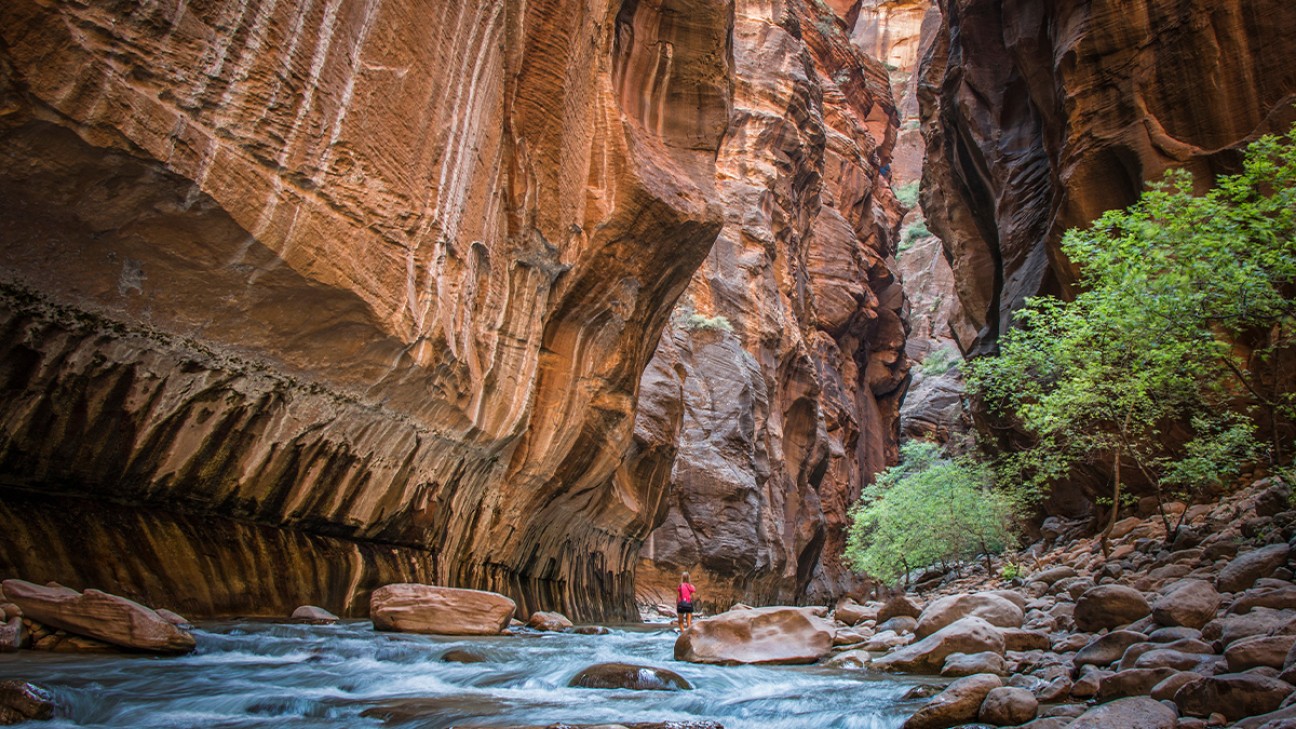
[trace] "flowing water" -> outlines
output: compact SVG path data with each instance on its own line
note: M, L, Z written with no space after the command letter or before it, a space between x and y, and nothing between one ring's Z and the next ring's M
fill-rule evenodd
M0 678L22 678L45 686L57 694L62 717L40 727L161 727L181 729L393 727L399 729L578 723L715 720L729 729L896 729L920 703L901 699L915 681L816 667L705 666L673 661L674 634L659 626L614 630L610 635L536 634L482 638L456 638L373 632L369 622L350 622L333 626L242 622L205 625L196 632L197 652L176 658L52 654L29 651L0 655ZM570 678L591 664L614 661L664 667L683 675L696 690L673 692L567 688ZM451 648L467 649L487 659L480 663L447 663L440 659Z

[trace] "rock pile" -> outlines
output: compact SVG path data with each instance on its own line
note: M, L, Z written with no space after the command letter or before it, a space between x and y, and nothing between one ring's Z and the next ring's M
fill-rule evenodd
M1290 508L1288 486L1267 478L1215 505L1170 505L1170 512L1184 515L1183 525L1169 541L1161 517L1131 517L1116 523L1107 557L1096 538L1065 538L1066 528L1052 529L1051 551L1036 557L1032 572L1007 584L986 575L949 582L923 606L914 594L862 605L847 600L836 609L837 634L859 639L840 642L831 664L851 668L936 674L958 678L907 721L905 729L941 729L967 723L1047 729L1100 727L1201 728L1211 726L1296 727L1296 595L1292 559L1296 543L1296 509Z

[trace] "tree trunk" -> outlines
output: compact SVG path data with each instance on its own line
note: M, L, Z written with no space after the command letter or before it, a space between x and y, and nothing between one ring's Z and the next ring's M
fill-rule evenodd
M1101 548L1105 559L1109 558L1110 552L1109 537L1118 518L1121 492L1121 479L1120 448L1118 447L1115 452L1113 467L1113 490L1111 510L1107 525L1101 535Z

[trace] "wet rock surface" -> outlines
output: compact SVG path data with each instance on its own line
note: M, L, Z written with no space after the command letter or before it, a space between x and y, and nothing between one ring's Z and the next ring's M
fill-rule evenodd
M694 687L678 673L663 668L620 663L605 663L587 667L572 678L570 685L584 688L669 691L690 690Z

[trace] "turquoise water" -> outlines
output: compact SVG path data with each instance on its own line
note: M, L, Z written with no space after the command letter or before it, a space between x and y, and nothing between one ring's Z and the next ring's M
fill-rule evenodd
M611 635L537 634L482 638L456 638L375 632L367 621L330 626L241 622L204 625L196 633L198 651L183 657L61 655L28 651L0 655L0 678L22 678L48 687L59 697L61 717L40 727L148 727L220 729L282 727L440 729L452 727L713 719L729 729L897 729L921 702L901 700L913 681L814 667L704 666L673 661L674 634L660 627L614 630ZM590 664L614 661L661 666L685 676L695 687L694 691L664 692L567 688L567 681ZM446 663L440 657L453 647L472 651L488 659L480 663Z

